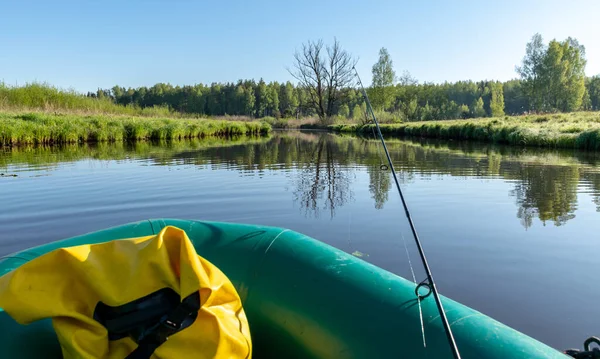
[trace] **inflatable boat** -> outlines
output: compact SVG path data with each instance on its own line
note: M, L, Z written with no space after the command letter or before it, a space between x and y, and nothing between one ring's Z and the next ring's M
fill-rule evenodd
M422 299L423 326L420 319L415 283L402 278L337 249L299 233L279 228L249 225L169 219L159 219L133 223L43 245L0 258L0 276L39 256L59 248L153 235L170 225L184 230L200 255L218 267L233 283L239 294L250 325L254 358L451 358L452 354L432 296ZM462 357L468 359L545 358L569 358L564 354L479 312L442 296L444 307ZM61 358L61 349L50 319L42 320L26 325L20 325L0 309L0 358Z

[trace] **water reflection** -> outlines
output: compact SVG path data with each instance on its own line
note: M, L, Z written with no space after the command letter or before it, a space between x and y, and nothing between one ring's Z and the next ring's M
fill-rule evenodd
M326 136L319 136L317 142L309 142L304 146L308 153L308 157L303 158L302 169L299 174L294 180L294 201L300 203L305 215L319 217L321 209L328 211L331 218L335 216L336 208L342 206L352 199L353 193L351 183L354 174L351 169L342 165L340 159L343 155L339 147L334 145L334 141L328 140Z
M516 197L519 208L517 216L525 228L529 228L532 224L534 218L538 217L542 222L553 221L556 226L562 225L575 217L574 213L577 201L577 186L579 182L579 169L574 166L546 166L520 166L516 167L518 180L515 184L515 189L510 193Z
M383 159L380 145L376 140L314 132L290 132L275 133L272 137L255 138L209 139L180 142L155 143L76 145L57 147L30 147L4 148L0 154L0 172L17 173L31 167L51 170L63 163L86 159L109 160L144 159L155 165L187 165L229 168L251 176L265 176L266 171L285 171L289 175L292 197L306 216L319 217L324 211L332 218L338 209L353 200L357 173L365 171L368 176L368 188L375 208L382 209L389 198L392 184L389 172L380 169ZM448 142L416 142L401 140L388 140L388 147L402 182L412 182L416 177L426 178L436 175L468 178L479 177L509 181L514 188L507 193L514 198L517 206L516 216L525 228L529 228L536 217L545 224L550 222L559 227L574 218L578 203L578 192L590 195L595 206L600 212L600 174L598 170L599 156L593 153L523 149Z
M499 177L514 183L514 188L509 194L515 198L517 206L517 217L525 228L530 228L534 218L539 218L544 224L550 220L559 227L575 217L574 213L577 208L577 195L579 190L584 189L592 194L594 203L598 206L600 174L596 165L597 157L593 154L579 154L557 151L528 150L481 146L475 150L472 146L448 145L437 145L402 143L396 149L401 154L398 160L404 167L403 171L415 171L421 173L437 173L461 176Z
M575 217L574 213L577 208L578 192L586 192L592 195L593 201L600 212L600 172L598 166L598 158L597 154L568 151L554 151L534 149L520 149L480 145L426 142L419 143L400 141L391 145L396 156L395 160L401 167L403 171L423 174L434 173L456 176L470 176L494 178L501 178L514 184L514 189L508 194L515 198L517 206L517 217L525 228L530 228L534 218L539 218L545 225L549 220L559 227Z
M374 199L376 209L383 209L385 203L387 202L390 189L391 181L390 173L386 170L382 170L380 165L378 166L368 165L367 170L369 177L369 190L373 199Z

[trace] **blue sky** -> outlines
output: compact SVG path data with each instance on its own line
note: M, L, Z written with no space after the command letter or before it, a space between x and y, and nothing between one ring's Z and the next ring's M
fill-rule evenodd
M49 1L5 0L0 3L0 78L10 84L43 81L62 87L85 91L111 87L116 84L134 87L162 82L182 85L186 84L236 81L248 78L283 81L291 79L286 69L292 64L293 53L305 40L322 38L330 42L335 35L344 47L360 59L358 68L366 83L371 81L371 69L380 47L387 47L392 56L398 74L407 69L420 81L444 82L465 79L480 80L489 79L506 80L516 77L514 69L524 55L526 43L535 32L541 33L545 40L575 37L587 48L587 75L600 75L600 0L488 1L352 1L240 1L159 1L155 0L105 1Z

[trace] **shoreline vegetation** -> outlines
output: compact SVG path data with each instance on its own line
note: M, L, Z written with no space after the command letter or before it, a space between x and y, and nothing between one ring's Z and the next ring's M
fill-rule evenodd
M311 119L278 119L266 118L255 120L237 117L219 119L131 116L116 114L86 114L75 111L49 112L5 112L0 109L0 146L15 146L37 144L61 144L70 143L163 140L174 140L209 137L223 137L245 135L255 136L268 134L274 129L319 129L339 133L349 133L372 137L374 129L372 124L363 125L341 120L338 124L324 126ZM389 124L381 124L382 133L387 136L486 142L497 144L600 151L600 112L574 112L569 113L538 115L509 116L462 120L424 121Z
M529 146L600 151L600 112L573 112L569 113L538 115L510 116L462 120L426 121L395 124L380 124L382 134L403 137L444 139L449 140L462 140L521 146ZM348 133L355 133L367 136L373 136L374 125L341 124L331 125L327 128L333 132Z
M184 119L160 117L147 117L105 114L86 115L76 114L33 112L0 112L0 146L9 146L33 144L56 144L98 142L129 142L151 140L178 140L216 136L263 135L268 134L271 130L271 126L267 122L199 119Z
M333 124L323 124L315 117L287 118L238 116L197 117L201 115L177 112L166 106L143 107L114 103L111 99L89 97L70 90L63 90L44 84L31 84L20 87L10 87L0 84L0 146L10 146L30 144L49 144L157 140L172 140L213 136L260 135L268 133L274 128L283 129L318 129L363 135L372 135L372 125L363 125L364 119L338 116L332 119ZM388 118L386 112L377 113L384 134L403 137L424 138L476 141L509 145L575 149L600 151L600 112L578 112L512 116L503 116L456 120L402 122L396 118Z

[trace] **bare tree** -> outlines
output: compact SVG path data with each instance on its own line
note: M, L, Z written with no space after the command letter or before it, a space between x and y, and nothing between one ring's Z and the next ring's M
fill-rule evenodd
M291 75L299 81L299 86L303 88L308 95L309 104L315 111L319 117L320 121L324 123L328 122L337 110L337 106L342 96L342 92L340 90L353 84L355 80L353 69L357 61L346 51L342 49L337 39L334 38L333 46L326 46L323 52L324 45L322 40L308 42L302 45L302 50L294 54L295 61L293 69L288 69Z

